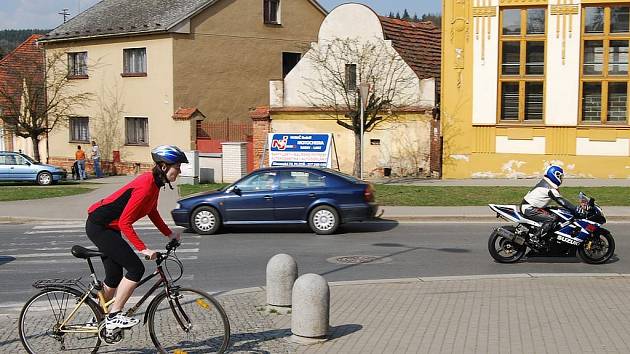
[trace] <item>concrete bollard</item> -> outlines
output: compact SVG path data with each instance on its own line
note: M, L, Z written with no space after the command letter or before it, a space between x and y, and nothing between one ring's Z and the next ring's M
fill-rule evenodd
M292 300L293 306L291 328L293 334L292 341L302 344L310 344L325 341L329 327L330 307L330 290L327 282L322 276L310 273L300 276L296 281L293 287L293 293Z
M277 254L270 259L267 265L266 272L266 294L268 307L282 313L288 312L292 304L292 288L298 274L297 264L291 256L286 254Z

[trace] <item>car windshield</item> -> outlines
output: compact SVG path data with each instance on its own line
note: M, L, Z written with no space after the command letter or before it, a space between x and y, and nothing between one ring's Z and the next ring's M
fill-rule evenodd
M363 182L359 179L353 176L343 173L339 171L327 168L322 169L327 172L335 175L353 183L361 183Z
M37 164L37 162L28 156L23 154L20 154L18 155L24 158L29 162L33 164Z

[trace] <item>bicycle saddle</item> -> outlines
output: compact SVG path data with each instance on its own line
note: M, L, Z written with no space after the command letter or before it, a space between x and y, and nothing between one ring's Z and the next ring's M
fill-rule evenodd
M71 250L71 252L74 256L78 258L85 259L98 256L103 256L103 253L99 251L86 248L78 245L74 245Z

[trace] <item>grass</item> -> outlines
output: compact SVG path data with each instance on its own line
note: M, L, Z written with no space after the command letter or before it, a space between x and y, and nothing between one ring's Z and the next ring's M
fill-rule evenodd
M6 201L27 200L69 196L73 195L82 194L93 190L93 188L86 187L82 187L80 183L71 181L67 181L51 186L40 186L32 183L20 182L0 182L0 201Z
M420 206L483 206L490 203L499 204L518 204L531 188L527 187L466 186L429 186L376 185L376 201L381 205ZM564 197L573 203L577 203L577 196L580 191L591 197L595 198L599 205L630 206L630 188L622 187L564 187L559 190Z
M412 206L484 206L490 203L499 204L518 204L531 188L527 187L464 186L426 186L392 185L376 184L376 200L381 205ZM624 187L564 187L560 189L563 196L573 203L577 203L577 195L581 191L589 196L594 197L599 205L630 206L630 188ZM184 196L195 193L219 189L227 184L202 184L200 185L180 185L180 195Z
M213 191L219 189L229 184L223 184L216 183L212 184L200 184L196 185L186 184L178 185L179 191L180 196L183 197L192 194L208 191Z

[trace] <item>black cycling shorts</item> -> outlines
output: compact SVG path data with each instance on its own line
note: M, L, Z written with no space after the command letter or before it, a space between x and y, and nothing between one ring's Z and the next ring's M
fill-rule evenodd
M123 277L123 267L127 272L124 276L129 280L136 282L140 281L145 271L144 265L128 243L124 240L120 231L111 229L106 226L92 222L89 217L86 223L86 232L88 237L98 248L105 256L101 257L105 270L105 278L104 283L111 288L117 288Z

